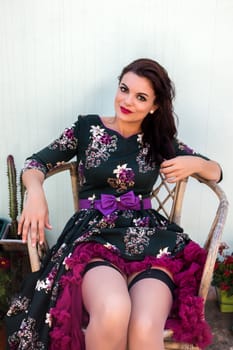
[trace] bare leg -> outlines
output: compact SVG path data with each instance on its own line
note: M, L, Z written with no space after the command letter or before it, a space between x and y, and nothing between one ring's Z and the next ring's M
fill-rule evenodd
M133 285L130 291L131 301L132 299L132 309L129 327L128 342L128 350L139 350L143 349L150 350L164 350L163 339L163 334L165 323L172 305L172 296L169 289L162 281L150 278L146 278L139 281Z
M131 303L127 287L127 283L121 274L113 268L105 266L99 266L90 270L84 275L82 289L83 303L90 316L90 321L86 330L85 335L86 350L125 350L127 345L127 334L131 308Z

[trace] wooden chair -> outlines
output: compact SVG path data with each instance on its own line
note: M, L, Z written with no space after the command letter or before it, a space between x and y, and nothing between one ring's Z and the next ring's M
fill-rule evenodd
M218 198L218 203L217 210L205 242L204 247L208 252L207 259L205 264L199 291L199 296L203 298L205 303L212 279L213 271L224 226L227 214L228 206L228 202L225 194L219 185L211 181L205 180L197 176L192 176L201 183L209 187L215 194ZM188 180L188 178L169 186L161 175L156 184L156 188L153 190L152 197L154 208L170 220L180 224L183 200ZM78 210L78 183L77 166L76 162L70 162L68 163L64 163L53 169L47 174L47 178L63 171L69 170L70 174L73 197L75 211ZM166 350L172 349L189 350L199 350L199 347L191 344L174 342L172 338L173 333L171 329L164 331L164 342ZM38 270L40 266L40 258L44 251L31 246L29 238L28 245L28 249L32 271Z

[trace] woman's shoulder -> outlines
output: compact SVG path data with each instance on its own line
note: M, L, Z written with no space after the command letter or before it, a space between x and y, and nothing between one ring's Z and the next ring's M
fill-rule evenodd
M101 125L101 120L98 114L88 114L86 115L79 115L77 118L76 122L74 123L75 127L75 129L79 134L90 129L93 125Z
M78 118L78 122L84 123L89 124L87 123L100 122L100 116L97 114L88 114L86 115L79 115Z

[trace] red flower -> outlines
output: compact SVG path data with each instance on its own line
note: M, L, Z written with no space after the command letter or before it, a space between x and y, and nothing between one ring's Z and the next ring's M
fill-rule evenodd
M224 260L224 263L227 264L232 264L233 262L233 256L229 255L231 256L226 256Z
M229 247L225 242L221 242L219 247L219 251L218 249L220 255L223 256L224 254L224 250L228 249Z
M10 260L6 258L2 257L0 257L0 269L4 270L8 270L10 267Z
M231 272L227 270L224 272L224 276L227 277L229 277L231 274Z
M217 287L221 290L227 291L228 296L229 296L233 295L233 257L232 253L229 253L228 248L229 248L227 244L225 243L221 243L223 244L220 244L219 252L214 268L214 272L213 276L212 285L213 285Z

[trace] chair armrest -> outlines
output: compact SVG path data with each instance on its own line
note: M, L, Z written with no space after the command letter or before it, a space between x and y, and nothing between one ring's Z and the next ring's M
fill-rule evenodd
M69 170L70 174L73 197L74 210L78 210L78 181L77 164L74 160L73 162L62 163L55 167L50 170L46 175L46 179L56 174ZM47 241L42 245L37 244L35 247L32 246L30 233L29 232L27 244L28 248L28 251L31 267L32 272L39 270L41 262L41 260L48 250L49 249ZM26 197L26 190L24 194Z
M204 247L208 252L206 261L203 272L200 286L199 291L199 295L206 301L207 296L212 279L212 277L217 256L219 247L221 241L223 230L227 216L228 210L228 206L229 204L225 193L220 186L216 182L203 179L202 177L195 175L192 176L200 182L208 186L215 194L218 198L219 201L216 213L214 218L206 241Z
M31 267L31 271L34 272L39 270L41 265L41 261L42 259L45 255L49 248L46 240L43 244L44 245L40 245L38 242L34 248L31 243L31 237L29 232L28 236L27 245L29 258Z

